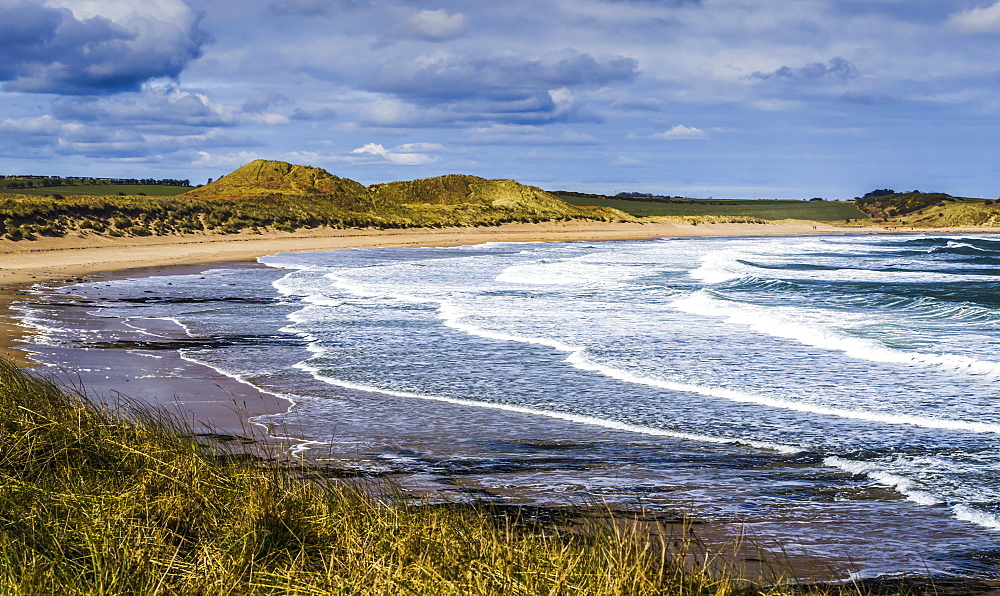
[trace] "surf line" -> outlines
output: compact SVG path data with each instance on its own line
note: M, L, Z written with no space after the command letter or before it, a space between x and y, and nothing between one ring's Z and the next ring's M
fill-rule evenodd
M720 444L741 444L756 448L776 451L789 454L802 453L804 449L796 447L747 439L732 439L667 430L589 416L540 409L531 407L480 401L467 399L390 390L351 382L324 375L317 368L304 362L293 365L298 369L308 372L317 380L332 385L348 389L398 397L440 402L463 406L503 411L538 416L633 433Z

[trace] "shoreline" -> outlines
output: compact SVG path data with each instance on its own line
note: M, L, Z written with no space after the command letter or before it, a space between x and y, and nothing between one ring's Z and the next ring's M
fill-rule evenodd
M121 238L101 236L73 236L14 242L0 238L0 354L22 367L39 366L28 350L18 347L31 332L11 310L14 304L25 299L33 285L40 283L70 283L86 276L92 280L177 272L182 266L209 267L214 264L242 262L255 264L257 257L277 253L381 247L454 247L496 242L528 242L604 241L698 237L737 237L907 233L1000 233L996 228L895 229L872 227L842 227L821 223L790 220L774 223L686 223L652 218L649 222L606 222L574 220L561 222L516 223L490 227L461 228L361 229L318 229L287 233L217 235L207 234ZM233 399L247 397L251 385L226 377L221 384L212 382L210 386L219 388L200 402L166 402L173 407L184 406L183 415L187 420L231 430L244 429L250 417L287 411L293 403L281 397L257 392L250 403Z
M253 261L258 257L274 253L373 247L446 247L496 242L597 241L647 239L666 237L750 236L786 236L811 234L866 233L886 233L881 229L847 228L808 223L747 224L713 223L696 225L673 222L630 223L582 221L523 223L473 228L358 229L322 229L293 233L166 236L131 238L112 238L101 236L46 238L30 241L0 240L0 352L26 364L24 358L10 352L23 334L10 317L10 305L35 283L66 281L89 275L136 270L154 271L158 268L226 262Z
M135 275L155 275L166 270L174 274L182 266L207 267L217 263L255 262L258 257L273 253L376 247L446 247L501 242L603 241L684 237L735 236L782 236L844 233L845 228L811 223L749 224L716 223L695 225L668 221L644 223L603 222L574 220L566 222L522 223L472 228L360 229L319 229L290 233L166 236L119 238L97 236L50 238L16 242L0 239L0 353L22 367L39 366L29 351L18 347L30 333L10 308L30 295L30 288L37 283L68 283L85 276L93 280ZM198 392L199 398L181 401L160 399L160 404L176 410L187 422L223 429L234 434L245 430L249 419L260 415L287 412L293 403L281 397L252 390L254 386L219 375L213 370L205 375L191 362L192 377L201 380L210 391ZM174 392L165 385L156 388L166 396Z
M8 308L32 283L70 281L82 275L102 274L97 279L163 273L176 273L185 269L179 265L190 264L192 269L205 269L216 263L245 261L250 267L254 258L263 254L296 250L318 250L359 246L449 246L497 241L522 241L611 240L695 236L740 236L863 233L885 233L881 230L829 228L813 230L812 226L768 225L764 235L761 224L722 224L693 226L669 225L675 233L664 233L665 225L646 224L560 225L546 236L545 225L523 224L504 229L391 231L386 233L349 230L334 236L290 235L242 238L218 237L183 239L181 243L159 242L155 239L126 246L70 247L38 246L36 250L24 250L22 260L8 261L5 253L0 252L0 308ZM203 394L185 404L185 418L189 421L222 423L227 431L238 429L237 423L253 416L287 410L287 403L276 395L259 402L250 395L252 386L233 379L223 378L207 366L203 376L188 380L199 387L208 387L213 395ZM821 555L802 553L785 561L797 571L809 570L812 577L829 563ZM710 542L719 544L743 529L728 528L730 523L715 521L699 527ZM12 331L4 330L0 350L11 349L17 338L18 326L1 319ZM102 269L90 273L80 265L88 254L92 258L98 257L85 266ZM760 538L769 543L782 538L765 532ZM142 252L143 261L128 261L123 257L136 255L134 251ZM248 398L240 409L229 396ZM45 261L45 268L31 269L30 262ZM164 388L177 387L181 380L164 383ZM17 280L14 274L32 277L31 281ZM75 258L61 261L51 257L68 255ZM61 276L39 279L59 270ZM216 257L206 260L201 257L211 251ZM151 262L154 257L169 261ZM966 234L974 230L955 230ZM943 232L939 230L921 230L925 232Z
M85 276L141 270L152 273L159 268L241 261L251 262L261 256L277 253L379 247L448 247L497 242L611 241L661 238L911 233L1000 233L1000 228L916 228L842 227L822 223L789 220L775 223L713 223L691 224L674 221L654 220L647 222L606 222L573 220L564 222L516 223L490 227L460 228L360 229L319 229L288 233L215 235L207 234L121 238L101 236L73 236L14 242L0 238L0 353L27 367L32 364L15 345L25 335L9 308L35 283L68 281Z

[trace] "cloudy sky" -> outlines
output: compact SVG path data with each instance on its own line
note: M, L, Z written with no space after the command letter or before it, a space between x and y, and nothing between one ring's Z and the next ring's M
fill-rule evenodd
M433 3L407 0L0 0L0 173L190 178L201 183L259 157L315 165L366 184L458 172L514 179L548 188L613 193L624 190L706 197L848 198L879 187L993 197L1000 195L1000 1L982 0L441 0Z

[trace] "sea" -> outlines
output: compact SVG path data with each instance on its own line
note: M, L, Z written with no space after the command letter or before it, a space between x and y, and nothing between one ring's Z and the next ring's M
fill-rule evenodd
M496 243L444 248L370 248L268 255L251 264L229 264L77 280L67 285L40 284L18 308L20 318L34 329L30 348L37 360L73 375L73 382L98 397L121 391L143 399L143 386L197 392L191 378L224 378L238 386L287 399L288 409L253 417L251 425L292 442L297 453L374 476L392 478L410 491L433 497L547 505L598 504L739 525L742 531L781 542L773 548L827 558L838 572L856 577L928 572L1000 579L1000 235L857 234L824 236L689 238L590 242Z

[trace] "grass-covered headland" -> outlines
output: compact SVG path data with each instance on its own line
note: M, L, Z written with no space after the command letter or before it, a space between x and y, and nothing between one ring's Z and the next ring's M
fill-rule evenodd
M989 199L964 197L957 197L942 193L924 193L917 190L906 192L896 192L891 189L878 189L855 199L858 208L871 215L873 223L890 227L952 227L965 226L1000 227L1000 202Z
M691 540L644 530L602 514L559 523L541 523L513 510L492 510L483 504L420 505L386 490L363 490L358 484L328 479L319 471L232 449L216 440L200 439L170 416L135 405L99 406L49 379L24 372L0 358L0 594L504 594L715 594L776 592L719 572L717 561L691 548Z

